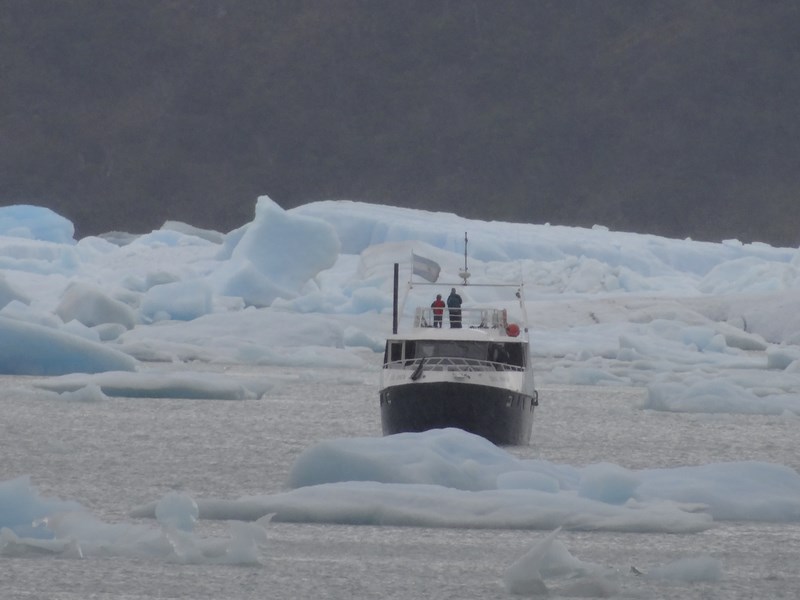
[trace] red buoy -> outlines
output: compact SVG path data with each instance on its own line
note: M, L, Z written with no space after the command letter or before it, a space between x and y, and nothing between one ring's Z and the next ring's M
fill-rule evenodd
M516 337L520 334L520 329L518 325L513 323L507 325L506 332L508 336L512 337Z

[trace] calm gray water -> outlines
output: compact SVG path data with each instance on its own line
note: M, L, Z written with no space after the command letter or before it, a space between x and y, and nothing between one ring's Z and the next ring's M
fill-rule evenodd
M68 403L27 393L34 378L0 377L0 480L28 473L41 494L77 501L107 522L131 522L129 510L177 489L198 497L231 498L285 489L286 476L297 454L323 438L380 435L376 368L371 370L250 369L239 374L274 379L278 384L262 401L191 401L171 399L114 399L98 404ZM0 598L99 599L188 598L200 599L316 598L511 598L501 582L505 567L523 554L545 532L338 526L275 523L268 527L269 541L261 566L204 566L169 564L153 559L92 558L81 560L49 557L0 558ZM659 413L637 409L643 394L641 390L574 387L544 387L536 417L532 446L508 449L516 455L575 465L606 461L632 468L704 464L719 461L764 460L799 468L797 418ZM800 594L800 524L725 523L701 534L675 535L562 532L559 538L576 558L619 570L619 598L712 599L796 599ZM645 569L700 554L721 560L725 575L721 581L690 584L647 581L629 574L631 565ZM201 522L198 532L224 535L225 523ZM564 596L556 583L550 597Z

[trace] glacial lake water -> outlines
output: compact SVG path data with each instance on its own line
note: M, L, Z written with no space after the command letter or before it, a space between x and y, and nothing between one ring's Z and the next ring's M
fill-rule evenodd
M32 391L36 377L0 377L0 481L27 474L41 495L77 501L102 521L131 523L130 510L178 489L200 498L232 498L285 490L288 471L299 453L316 442L331 438L380 435L376 366L364 370L232 367L227 371L245 377L269 377L275 385L262 399L239 401L119 398L97 403L68 402ZM100 557L77 559L47 554L0 556L0 598L53 600L175 598L246 600L268 598L444 598L477 599L512 598L501 581L506 568L547 532L520 530L443 529L271 523L259 566L185 565L144 558ZM638 389L542 386L530 446L507 449L517 456L579 466L604 461L633 469L758 460L800 468L798 420L792 417L663 413L639 409L644 392ZM800 523L722 522L708 531L686 535L563 531L559 538L575 557L617 570L619 588L609 596L598 589L582 590L582 597L690 599L796 599L800 594ZM722 562L723 576L718 582L648 581L631 573L632 565L642 570L692 556L711 556ZM226 523L201 520L198 534L224 535ZM556 582L548 597L579 593Z

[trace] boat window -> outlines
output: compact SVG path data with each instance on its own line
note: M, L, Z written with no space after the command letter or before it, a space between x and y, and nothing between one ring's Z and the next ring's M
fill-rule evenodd
M510 359L509 354L505 347L505 344L499 343L490 344L489 351L488 360L498 363L505 364L509 364Z
M462 358L489 361L516 367L525 367L525 361L524 345L518 342L496 343L468 341L419 340L421 341L388 342L385 355L385 362L392 362L404 360L410 363L419 358Z
M435 356L434 351L435 353L435 344L430 342L421 342L418 349L420 356L429 357Z
M388 364L390 362L394 362L402 360L402 350L403 346L402 342L387 341L384 356L384 364Z
M481 360L487 360L487 344L482 342L437 341L430 341L426 340L417 342L416 357L438 357L461 358L469 358Z
M524 354L522 344L518 343L490 343L488 359L493 362L520 367L524 367Z
M520 343L506 343L504 345L509 357L508 364L519 367L525 367L525 358L524 345Z

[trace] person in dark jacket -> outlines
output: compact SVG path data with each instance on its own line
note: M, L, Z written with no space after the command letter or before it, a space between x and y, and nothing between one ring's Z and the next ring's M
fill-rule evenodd
M457 293L455 288L452 288L450 294L447 299L447 303L450 325L451 328L461 328L462 325L461 320L461 310L462 300L461 296Z
M442 319L445 307L445 303L442 299L441 294L437 294L435 299L431 305L433 314L433 327L438 328L442 328Z

